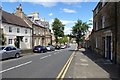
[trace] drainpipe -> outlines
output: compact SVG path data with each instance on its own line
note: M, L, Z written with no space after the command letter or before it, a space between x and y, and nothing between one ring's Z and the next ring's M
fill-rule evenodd
M34 47L34 24L32 22L32 47Z
M117 31L118 33L117 28L117 20L118 22L117 17L117 2L115 2L115 64L117 64Z

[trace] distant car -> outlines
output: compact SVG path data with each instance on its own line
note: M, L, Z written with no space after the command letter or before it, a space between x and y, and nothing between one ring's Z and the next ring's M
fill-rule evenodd
M60 46L56 45L55 48L56 49L58 50L61 49Z
M45 46L37 45L39 46L35 46L33 49L34 54L36 52L40 53L47 52L47 50Z
M61 48L62 49L68 48L67 47L66 45L62 45Z
M54 51L55 49L56 48L51 45L49 45L45 48L49 51Z
M8 58L13 57L19 58L21 53L21 49L17 48L13 46L0 46L0 57L1 55L0 59L4 59Z

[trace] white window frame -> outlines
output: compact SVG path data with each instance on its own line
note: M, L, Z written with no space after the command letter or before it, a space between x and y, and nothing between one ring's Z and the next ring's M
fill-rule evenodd
M9 27L9 31L11 34L12 31L12 27L10 25Z
M17 33L20 33L20 28L17 28Z
M40 29L38 29L38 34L40 34Z
M25 34L29 33L28 32L26 28L25 30Z
M102 16L102 28L106 27L105 26L105 16Z
M8 39L8 44L12 44L12 39Z
M25 38L25 42L28 42L28 38Z

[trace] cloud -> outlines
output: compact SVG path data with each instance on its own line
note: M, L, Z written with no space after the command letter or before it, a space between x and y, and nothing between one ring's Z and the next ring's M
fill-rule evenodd
M61 10L65 11L63 12L70 13L76 13L76 11L74 10L69 9L65 8Z
M34 4L39 4L45 7L53 7L57 5L57 3L55 2L34 2Z
M51 16L54 14L52 13L47 14L50 16Z
M70 34L72 29L71 27L65 27L64 33L66 34Z
M90 26L89 31L92 31L93 27L93 16L91 19L90 17L88 24L91 23L92 23L92 25L88 25Z
M66 25L67 24L74 24L76 21L65 20L61 20L62 23Z
M65 23L65 28L64 33L66 34L70 34L70 33L72 29L71 27L73 26L76 21L64 20L60 20L64 25ZM52 29L51 24L53 23L54 19L52 19L49 21L50 27L50 29ZM53 32L53 31L52 30L52 32Z

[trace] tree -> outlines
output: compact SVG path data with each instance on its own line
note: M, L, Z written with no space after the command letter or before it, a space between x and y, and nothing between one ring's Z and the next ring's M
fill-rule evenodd
M54 33L55 39L56 44L58 44L58 37L63 37L64 35L64 28L65 24L64 26L61 21L57 18L55 18L53 23L52 24L52 29Z
M63 42L64 44L68 42L68 39L66 35L65 36L59 39L58 38L58 42L60 43L60 46Z
M66 36L64 36L63 41L64 44L68 42L68 37Z
M77 24L76 22L75 24L72 28L72 34L75 36L77 45L79 46L80 42L84 41L82 40L84 39L82 39L84 35L85 35L88 30L89 27L87 23L85 21L84 24L81 20L77 20Z
M5 45L6 43L6 39L4 34L2 32L0 35L0 45Z

